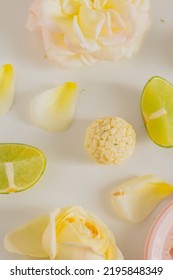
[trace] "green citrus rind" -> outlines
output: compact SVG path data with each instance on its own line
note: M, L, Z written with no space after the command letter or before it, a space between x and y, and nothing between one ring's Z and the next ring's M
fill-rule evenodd
M163 78L159 76L153 76L146 84L143 90L140 102L140 106L143 119L145 127L150 138L154 143L161 147L168 148L173 148L173 115L169 112L173 112L173 85ZM161 115L152 119L147 120L147 115L145 109L149 112L152 106L156 108L157 114L160 110ZM153 85L153 90L150 96L150 89ZM149 96L147 102L145 100L147 93ZM155 126L151 126L151 122L155 122ZM151 111L150 113L154 115L156 113ZM155 132L153 134L152 128ZM163 87L163 93L161 90ZM145 107L144 102L146 102ZM146 106L148 102L148 107ZM164 108L159 108L159 106ZM164 113L164 109L165 111L167 113ZM157 120L160 118L159 122ZM159 86L157 86L160 85L160 89ZM155 128L158 127L158 129Z
M30 188L36 184L42 176L45 170L46 166L46 157L42 151L36 147L27 144L19 143L1 143L0 146L0 194L8 194L12 193L21 192Z

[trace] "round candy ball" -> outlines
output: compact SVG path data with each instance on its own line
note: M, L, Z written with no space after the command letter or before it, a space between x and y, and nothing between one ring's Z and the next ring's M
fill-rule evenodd
M134 130L130 124L123 119L115 116L106 116L95 121L91 123L91 125L86 129L85 139L84 143L85 149L93 160L100 164L113 165L119 164L128 159L131 155L133 153L136 141L136 134Z

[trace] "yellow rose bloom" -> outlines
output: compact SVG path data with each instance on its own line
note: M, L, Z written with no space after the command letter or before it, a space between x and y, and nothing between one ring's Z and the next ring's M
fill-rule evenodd
M60 0L35 0L31 7L27 23L27 27L30 31L37 30L41 32L46 53L49 58L57 61L58 65L65 68L79 67L83 65L90 65L99 60L105 60L114 61L123 58L129 58L138 48L144 33L148 29L149 23L149 16L150 0Z
M6 249L12 252L19 253L33 257L43 257L60 260L116 260L124 259L116 244L115 240L112 233L107 227L99 218L80 207L75 206L55 210L50 213L49 217L47 216L36 219L16 230L6 235L4 242Z

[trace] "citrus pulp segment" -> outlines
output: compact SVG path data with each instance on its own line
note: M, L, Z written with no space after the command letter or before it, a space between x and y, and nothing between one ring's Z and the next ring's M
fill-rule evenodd
M173 147L173 86L169 82L162 78L157 76L153 76L148 82L144 88L142 95L141 102L141 110L145 125L149 135L154 142L159 145L163 147Z
M5 193L18 192L22 191L34 185L39 179L43 173L45 169L46 163L46 158L42 151L35 147L24 144L7 143L5 144L0 144L0 192L1 194Z

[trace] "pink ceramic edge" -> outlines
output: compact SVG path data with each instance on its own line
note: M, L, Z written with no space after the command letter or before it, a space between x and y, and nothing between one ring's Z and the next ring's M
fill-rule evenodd
M167 210L172 206L173 206L173 200L169 202L160 212L152 223L152 224L149 230L146 240L144 247L144 260L148 260L148 253L151 239L152 239L153 232L154 232L158 224L158 223L162 217L166 214Z

